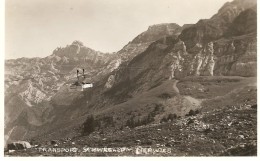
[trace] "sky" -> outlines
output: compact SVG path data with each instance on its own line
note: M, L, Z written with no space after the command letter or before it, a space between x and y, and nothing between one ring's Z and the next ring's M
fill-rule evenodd
M176 23L180 25L195 23L200 19L210 18L219 10L224 3L232 0L5 0L5 59L11 59L23 57L45 57L52 54L53 50L58 47L64 47L70 44L75 40L81 41L85 46L101 52L115 52L119 50L139 34L148 29L150 25L162 23Z

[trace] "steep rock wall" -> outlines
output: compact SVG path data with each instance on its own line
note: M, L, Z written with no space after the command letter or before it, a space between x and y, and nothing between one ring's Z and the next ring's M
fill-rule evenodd
M214 42L210 42L205 45L204 46L198 43L192 48L188 51L186 51L186 46L184 42L180 40L178 43L176 43L171 52L165 57L165 61L170 61L170 65L169 72L170 73L169 78L171 79L175 77L194 76L203 76L224 75L229 76L227 75L246 76L256 76L256 63L257 58L256 47L256 39L253 35L248 37L240 37L232 39L219 40Z

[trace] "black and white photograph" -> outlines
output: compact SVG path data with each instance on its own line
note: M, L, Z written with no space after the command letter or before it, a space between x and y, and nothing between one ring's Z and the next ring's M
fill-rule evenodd
M230 157L245 156L257 159L257 0L5 0L3 4L4 12L4 40L2 94L4 110L2 118L3 122L3 157L45 157L174 157Z

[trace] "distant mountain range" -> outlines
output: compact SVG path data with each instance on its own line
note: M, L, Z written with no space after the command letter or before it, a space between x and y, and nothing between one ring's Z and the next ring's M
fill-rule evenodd
M235 0L231 2L227 2L218 12L209 19L200 20L195 24L180 25L173 23L159 24L151 26L145 31L132 40L119 51L115 53L102 53L86 47L79 41L74 41L71 45L56 48L51 55L44 58L23 58L6 60L5 65L5 141L22 140L34 137L43 139L76 135L78 129L90 114L104 122L104 118L111 117L114 121L113 129L125 126L127 121L133 117L140 119L146 118L155 109L159 109L163 107L165 111L158 112L150 123L157 123L171 111L180 116L184 116L192 109L199 109L203 104L200 99L182 94L176 87L178 81L193 77L204 76L231 76L256 77L257 62L257 54L256 50L257 20L256 0ZM70 92L67 87L76 80L76 70L85 68L86 79L93 83L94 87L82 92Z

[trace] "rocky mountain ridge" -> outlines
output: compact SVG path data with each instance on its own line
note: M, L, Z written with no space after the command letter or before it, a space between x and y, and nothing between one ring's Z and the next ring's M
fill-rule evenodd
M237 91L244 94L245 90L254 90L248 87L248 82L252 83L251 78L229 77L234 76L252 77L256 76L256 32L254 27L246 31L248 24L256 24L254 5L249 1L236 0L226 4L210 20L201 20L196 24L183 27L173 24L156 25L151 27L145 32L141 34L116 54L99 59L98 53L93 54L90 60L79 59L83 56L82 51L89 52L77 42L69 48L62 49L58 48L48 59L53 60L53 65L46 67L50 73L54 73L51 82L71 78L77 66L62 68L55 64L70 63L74 65L78 62L90 62L84 66L90 71L95 67L94 73L86 73L92 78L99 75L93 88L81 93L69 93L62 84L47 104L41 103L38 107L49 107L37 116L27 115L11 114L19 120L23 120L24 124L18 128L29 126L31 130L24 132L24 138L29 138L37 136L45 138L45 136L60 137L72 136L91 113L107 129L125 127L128 121L141 122L158 123L165 117L173 113L179 117L183 117L191 110L205 109L212 102L216 101L221 96L225 97L220 102L225 102L220 106L227 106L236 103L245 103L242 99L238 99L234 92L238 86L242 88ZM35 92L33 87L22 93L24 100L32 98L36 100L43 98L44 94ZM60 71L72 71L71 75L57 77ZM13 121L6 133L13 131L12 127L19 127ZM19 138L17 132L13 132L12 140ZM245 99L251 99L251 104L255 102L252 94ZM112 120L113 124L106 124L106 120ZM14 109L18 108L17 104L10 106ZM22 67L31 68L21 63ZM29 61L39 61L38 57L36 60L26 60ZM27 93L34 93L33 97ZM71 53L75 53L70 59ZM208 97L212 95L217 98ZM231 34L231 30L236 32ZM103 67L99 68L100 63Z
M236 0L234 1L225 3L218 12L218 13L213 16L209 19L202 20L198 21L195 25L186 29L181 33L180 37L185 43L188 49L192 48L192 47L198 43L203 44L213 40L219 39L227 30L233 21L241 12L245 10L253 7L257 4L255 0Z
M42 58L23 58L8 60L5 61L5 100L14 100L9 97L12 97L23 102L23 108L19 108L16 114L11 114L18 108L16 104L11 101L5 101L6 113L6 123L9 124L9 120L15 120L21 114L23 110L38 107L36 108L42 107L42 104L49 104L49 102L56 104L70 105L74 99L80 97L81 94L77 92L72 93L68 95L67 85L76 80L76 69L85 69L85 74L89 82L95 82L103 78L106 74L111 72L120 66L121 63L130 59L137 55L147 48L151 43L162 37L173 34L175 29L180 31L181 27L175 24L161 24L159 25L151 26L148 30L140 35L132 42L127 45L117 53L111 54L98 52L84 46L82 42L78 41L74 41L72 44L65 47L59 47L54 50L52 55ZM161 34L154 33L149 30L158 31ZM45 108L43 110L39 109L39 114L43 112ZM9 117L15 117L12 119Z

